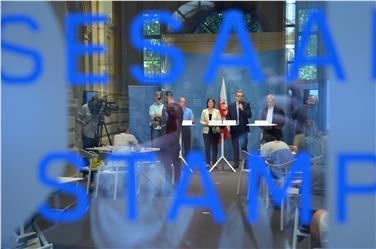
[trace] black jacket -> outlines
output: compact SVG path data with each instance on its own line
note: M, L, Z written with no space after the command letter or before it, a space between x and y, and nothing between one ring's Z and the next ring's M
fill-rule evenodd
M296 134L299 134L303 133L303 127L306 120L311 119L318 125L318 109L316 105L306 105L296 110L292 113L292 119L297 120L296 125L296 130L295 128Z
M273 114L272 123L277 124L277 126L269 127L263 129L263 133L268 133L272 135L279 140L283 137L282 129L285 123L285 115L283 109L282 109L275 105L273 110ZM268 108L267 105L263 110L261 114L261 120L266 120L267 116Z
M248 121L252 116L252 112L249 103L243 101L239 102L243 104L243 110L239 110L239 122L238 126L231 126L230 131L231 134L240 134L245 132L249 132ZM228 120L237 120L236 102L232 103L228 106L228 112L226 118Z

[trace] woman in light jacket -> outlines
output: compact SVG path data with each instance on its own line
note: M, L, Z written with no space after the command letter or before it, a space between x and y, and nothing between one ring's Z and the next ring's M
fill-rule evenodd
M208 125L210 120L221 120L221 116L219 110L214 108L215 104L215 100L213 98L209 98L207 101L207 108L202 111L200 122L203 126L203 137L205 148L205 154L207 167L215 163L217 159L217 153L219 137L219 127L211 126ZM212 158L210 156L210 149L212 152ZM212 164L211 163L211 158L212 160Z

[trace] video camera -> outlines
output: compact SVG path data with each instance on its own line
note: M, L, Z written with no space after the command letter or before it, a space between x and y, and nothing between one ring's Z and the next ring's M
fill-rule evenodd
M112 102L108 101L106 97L102 98L98 98L94 97L88 103L90 111L93 115L105 116L109 116L111 115L113 111L117 111L119 108L119 107L116 102Z

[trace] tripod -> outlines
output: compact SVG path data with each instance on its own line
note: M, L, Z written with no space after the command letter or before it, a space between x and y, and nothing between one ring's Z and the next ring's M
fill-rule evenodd
M112 142L108 132L107 126L104 121L104 117L102 114L99 119L99 121L96 136L96 141L98 141L98 146L102 146L102 135L103 129L104 127L110 145L112 145Z

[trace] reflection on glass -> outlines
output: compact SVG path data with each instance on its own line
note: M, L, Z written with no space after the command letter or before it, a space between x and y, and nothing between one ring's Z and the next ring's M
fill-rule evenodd
M295 28L293 27L286 27L285 31L285 35L286 45L285 44L286 52L286 60L288 61L292 61L294 60L295 40Z
M306 56L317 56L318 51L317 48L318 43L317 39L317 35L310 35L310 37L308 45L306 48L305 53ZM299 36L299 45L300 47L301 37L301 36Z
M296 9L295 1L293 0L288 0L290 1L286 1L286 21L285 19L286 25L291 25L295 24L295 7Z
M310 66L305 66L300 68L299 71L299 80L310 80L317 79L317 67L312 65L308 65Z
M299 9L298 14L298 29L300 33L303 30L304 26L308 19L311 9ZM317 31L317 26L314 26L312 30L313 31Z
M148 20L144 22L144 29L143 31L144 35L148 36L157 35L157 36L160 35L160 23L156 15L154 15L154 18L148 19ZM150 14L144 14L145 17L149 18L150 16Z
M286 44L286 60L289 61L293 61L295 53L294 46L289 45L288 47Z

